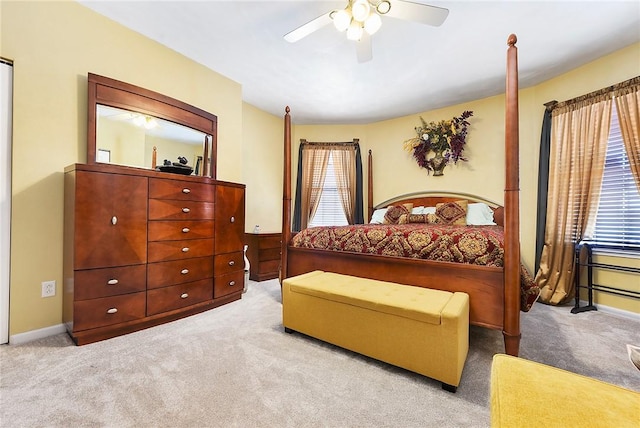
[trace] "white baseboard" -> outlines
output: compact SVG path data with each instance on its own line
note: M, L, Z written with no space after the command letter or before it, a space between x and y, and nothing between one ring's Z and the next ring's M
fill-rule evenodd
M598 311L609 314L615 316L627 318L635 320L640 322L640 313L633 312L598 304L594 304ZM587 306L589 302L580 300L580 306Z
M64 324L59 324L53 326L18 334L10 336L9 341L9 345L19 345L39 339L40 339L66 332L66 328Z

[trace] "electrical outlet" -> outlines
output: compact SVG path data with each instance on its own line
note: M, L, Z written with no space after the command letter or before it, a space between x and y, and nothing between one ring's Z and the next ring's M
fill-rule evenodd
M54 280L50 281L45 281L41 283L42 287L42 290L41 297L50 297L55 296L56 292L56 282L57 281Z

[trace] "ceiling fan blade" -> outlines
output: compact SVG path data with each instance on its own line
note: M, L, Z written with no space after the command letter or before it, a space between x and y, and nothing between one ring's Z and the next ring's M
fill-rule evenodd
M356 50L357 58L359 63L363 63L372 60L372 47L371 36L365 32L364 32L360 40L356 42Z
M390 11L384 16L411 21L433 26L440 26L445 20L449 14L449 10L444 8L402 0L392 0Z
M331 12L328 12L312 20L290 32L284 35L284 39L289 42L293 43L298 41L332 22L330 15Z

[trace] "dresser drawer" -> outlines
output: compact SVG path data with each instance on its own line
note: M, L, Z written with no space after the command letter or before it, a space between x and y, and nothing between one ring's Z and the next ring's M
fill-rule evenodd
M172 220L168 221L150 221L148 227L148 241L175 240L188 239L209 238L213 238L214 230L214 220L190 221L179 221Z
M214 256L214 274L217 276L222 275L240 270L243 271L244 267L244 258L242 252L236 252L232 253L227 253Z
M241 271L231 273L214 277L214 298L219 298L232 293L242 291L244 287L244 273L241 269Z
M212 279L208 279L155 289L147 291L147 314L148 316L189 306L194 304L211 300L213 296Z
M149 264L147 268L147 288L153 288L163 287L208 278L212 278L214 270L213 263L213 257L209 257L195 258Z
M213 256L213 239L196 239L192 240L172 241L157 241L148 243L148 259L149 263L173 260L180 260L184 259L209 256Z
M258 245L260 250L278 248L278 250L281 246L281 234L279 233L277 234L265 234L257 236Z
M146 270L145 265L137 265L122 267L85 270L74 271L74 299L77 301L137 292L145 290L146 278Z
M146 299L146 292L140 292L126 295L99 298L90 300L77 301L73 303L74 310L73 331L79 331L121 323L142 318L145 316Z
M278 260L273 260L261 262L259 263L258 270L260 275L277 274L279 270L280 262L279 258Z
M196 220L201 219L206 220L210 220L214 219L214 202L185 201L173 200L149 199L149 220Z
M281 248L272 248L268 249L263 249L259 250L258 257L260 261L266 261L279 260L280 258L281 252Z
M199 201L205 201L214 202L215 194L215 189L213 185L175 180L157 179L151 178L149 181L149 197L155 199L173 199Z

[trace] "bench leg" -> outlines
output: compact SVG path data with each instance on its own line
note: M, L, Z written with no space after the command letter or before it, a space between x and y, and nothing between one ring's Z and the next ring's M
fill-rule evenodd
M287 333L291 334L295 332L295 330L293 330L287 327L284 327L284 331Z
M443 382L442 385L442 389L452 393L456 393L457 389L457 387L452 385L447 384Z

